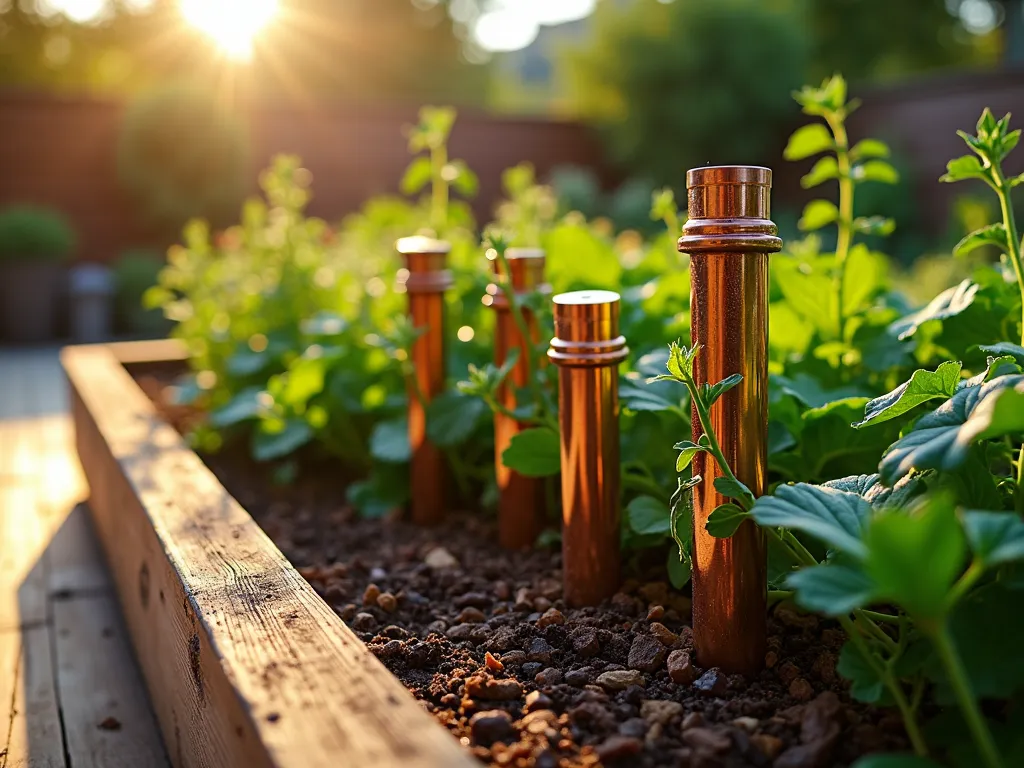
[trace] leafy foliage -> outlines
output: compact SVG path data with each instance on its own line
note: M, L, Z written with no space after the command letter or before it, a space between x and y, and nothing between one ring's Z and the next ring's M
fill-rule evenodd
M0 262L14 262L40 260L62 260L69 256L75 241L74 233L66 220L59 213L45 209L26 206L15 206L0 211Z

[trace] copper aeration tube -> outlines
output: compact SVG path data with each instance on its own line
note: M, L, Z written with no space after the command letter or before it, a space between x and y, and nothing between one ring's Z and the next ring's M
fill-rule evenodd
M569 606L594 605L615 593L620 582L619 433L618 366L629 354L625 338L619 334L620 295L611 291L587 290L554 296L554 335L547 355L559 368L559 405L563 518L563 595Z
M699 167L687 173L688 219L677 247L691 257L691 341L701 347L695 362L695 382L713 384L733 374L743 374L743 382L723 395L711 408L710 417L724 455L737 478L757 496L764 492L767 464L768 375L767 371L768 289L768 254L782 248L776 226L769 220L770 169L750 166ZM766 641L766 544L764 535L751 520L744 522L730 539L714 538L704 529L709 515L717 506L728 501L712 485L721 474L715 460L702 451L693 460L693 473L704 478L693 490L693 535L692 574L694 639L699 663L705 667L719 667L727 672L754 675L763 667ZM695 443L703 432L696 409L692 409L692 437Z
M524 476L506 467L501 459L512 438L525 427L520 421L498 412L494 416L495 440L495 466L499 497L499 541L504 548L515 549L532 546L542 529L544 521L544 479ZM532 312L524 307L523 314L529 337L524 341L505 294L497 284L490 284L484 301L496 310L494 361L496 366L503 366L511 350L518 350L518 359L498 393L498 401L507 411L514 411L517 406L515 390L523 391L528 385L528 358L539 339L537 322ZM505 276L514 292L520 296L535 291L550 293L550 286L544 284L545 255L543 250L534 248L509 248L505 254L510 274ZM500 272L501 262L493 259L495 274Z
M447 267L447 255L451 246L446 242L418 236L399 239L396 248L405 259L406 270L400 274L400 281L408 295L408 309L413 325L425 330L414 343L410 355L415 375L409 385L408 425L411 448L411 513L414 522L425 525L436 524L443 519L445 508L446 465L442 451L428 441L426 433L426 405L443 391L445 382L444 291L452 285L452 276Z

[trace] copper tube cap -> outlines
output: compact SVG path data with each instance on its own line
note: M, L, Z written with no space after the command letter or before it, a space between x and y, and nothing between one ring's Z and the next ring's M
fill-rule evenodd
M396 250L405 257L406 268L398 272L398 286L409 293L440 293L452 286L454 281L451 273L447 268L447 256L451 247L449 243L421 236L400 238L396 244Z
M560 294L553 297L554 320L554 336L547 356L556 364L562 366L597 366L617 364L627 357L628 351L625 338L619 334L620 295L614 292L601 290L585 290Z
M510 273L509 278L513 289L517 294L535 291L550 293L551 287L545 281L546 255L544 250L537 248L509 248L505 254ZM506 309L509 305L499 285L492 283L487 286L483 303L496 309ZM487 257L492 263L495 274L501 274L501 263L490 248L487 253Z
M777 235L777 227L770 220L770 206L771 170L760 166L707 166L687 171L688 205L688 218L678 243L678 250L685 253L706 252L775 252L781 249L782 241Z

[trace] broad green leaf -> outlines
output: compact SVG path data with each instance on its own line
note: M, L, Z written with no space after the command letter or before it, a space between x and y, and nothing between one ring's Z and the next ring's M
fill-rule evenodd
M812 335L814 328L827 332L835 328L835 300L831 278L822 271L807 271L805 266L795 258L777 255L772 263L773 278L786 299L781 305L794 312L810 324ZM777 303L772 306L774 314L774 307L781 306Z
M730 538L742 523L748 518L749 514L734 503L724 503L715 508L709 516L705 526L708 533L717 538Z
M851 159L858 160L869 158L885 158L889 157L890 153L889 147L883 142L875 139L868 138L860 141L855 144L850 151Z
M985 352L995 356L1003 356L1007 355L1012 356L1017 363L1024 366L1024 347L1019 345L1007 342L1001 342L991 345L982 345L978 348Z
M941 764L929 758L907 753L896 753L894 754L874 754L861 757L850 768L944 768Z
M823 200L814 200L807 204L797 226L803 231L814 231L837 221L839 217L839 212L837 207L829 201Z
M851 316L858 313L864 306L869 304L885 286L887 280L888 258L882 254L870 251L864 244L858 244L849 250L846 266L846 277L843 287L843 302L844 314Z
M435 444L442 447L449 447L459 445L467 440L488 410L486 403L481 399L449 391L438 396L429 403L427 410L427 436Z
M993 246L998 248L1004 253L1009 251L1008 240L1006 230L1002 223L995 223L974 231L963 238L954 248L954 255L959 256L965 255L980 247L987 246Z
M832 150L835 145L831 134L825 125L821 123L811 123L800 128L791 135L785 148L784 153L785 159L792 161L801 160L822 152Z
M455 160L448 163L442 170L442 178L450 184L462 197L472 197L476 195L479 184L477 176L467 165L463 160Z
M881 700L885 691L884 683L878 674L852 641L848 640L843 646L840 652L836 668L839 674L851 682L850 694L855 700L867 703L876 703Z
M897 417L923 403L936 398L949 398L956 392L960 379L962 364L958 362L949 361L941 363L934 372L921 369L914 372L910 379L888 393L866 403L863 420L852 425L857 429Z
M689 554L675 546L671 546L668 555L666 564L670 582L675 589L682 589L689 581L691 577L691 560Z
M213 427L224 428L251 419L256 418L267 409L262 401L266 398L261 387L255 386L246 388L240 391L227 403L211 412L209 418L209 422Z
M712 385L702 385L702 390L706 404L710 408L722 395L742 382L743 378L742 374L734 374Z
M945 471L954 470L965 461L970 445L976 441L1024 431L1024 375L1002 376L981 386L965 387L931 413L925 415L914 424L912 430L890 447L878 466L883 482L890 485L913 470L935 469Z
M966 543L951 500L945 496L928 500L911 513L893 512L872 518L865 536L868 551L865 560L865 571L875 583L878 597L893 602L918 620L933 622L941 621L946 611L946 600L950 587L962 570Z
M550 283L559 286L565 291L578 288L620 290L622 267L618 254L610 241L600 236L585 225L573 223L563 223L546 233L542 244L548 254L547 265L547 276Z
M754 495L747 486L740 481L724 477L719 477L714 480L714 487L721 495L739 500L745 500L749 504L753 504L754 500Z
M272 431L268 422L263 422L260 429L253 433L252 444L252 455L258 461L267 461L283 457L292 453L310 441L315 436L312 428L305 420L296 418L285 421L282 427Z
M821 486L860 495L876 510L883 507L894 508L903 508L926 489L919 476L906 476L893 487L884 486L878 473L850 476L826 482Z
M838 179L839 175L838 165L835 157L830 155L819 159L808 173L803 176L800 181L801 185L804 189L809 189L819 185L829 180Z
M289 407L293 408L303 405L313 396L323 391L326 365L324 357L307 357L303 356L297 359L285 373L279 375L280 389L273 388L275 400Z
M620 386L619 395L621 405L627 409L638 412L658 412L665 411L678 406L678 403L674 403L656 392L650 387L638 387L624 381Z
M413 160L406 170L400 182L400 188L403 194L410 195L415 194L421 190L430 182L432 174L432 167L430 159L426 155Z
M855 166L852 170L852 177L858 182L874 181L889 184L896 184L899 180L899 175L895 168L887 162L880 160L870 160L861 164Z
M750 512L759 525L767 527L782 527L809 534L828 546L856 558L861 558L868 552L862 540L871 512L871 505L857 494L802 483L794 485L785 485L778 487L773 495L759 497Z
M228 359L226 365L228 372L234 377L244 377L253 375L266 369L275 358L269 348L259 352L254 351L245 346L241 346Z
M901 340L907 339L913 336L921 325L931 320L944 320L960 314L973 304L980 286L967 278L959 284L944 291L937 296L924 308L895 322L890 325L889 331Z
M505 466L516 471L525 476L540 477L555 475L560 471L560 441L558 433L548 427L536 427L522 431L513 437L508 448L502 453L502 460Z
M1020 648L1020 639L1024 634L1024 591L1002 581L996 581L980 587L971 592L954 607L950 621L950 630L974 692L978 698L1005 699L1019 692L1024 684L1024 656ZM945 675L938 675L939 690L937 697L944 703L953 701Z
M370 453L377 460L387 463L402 463L407 461L411 458L412 452L408 431L408 422L406 418L401 418L379 422L371 434L369 442Z
M940 177L940 182L953 182L972 178L987 179L989 174L982 166L978 158L972 155L966 155L949 161L947 165L947 173Z
M852 423L861 418L868 400L861 397L851 397L832 401L823 406L806 410L801 416L800 449L802 460L801 477L823 479L842 475L868 473L877 469L878 456L899 436L899 424L895 421L878 425L873 429L863 430L853 428Z
M962 515L963 528L975 557L989 567L1005 563L1024 559L1024 521L1012 512L964 511Z
M682 472L688 467L697 453L707 450L706 448L690 441L683 441L676 444L674 448L679 451L676 463L676 472Z
M874 586L870 578L860 569L845 565L831 564L802 568L790 574L786 581L787 587L796 591L796 602L804 608L830 616L840 616L867 605L873 597Z
M669 535L671 531L670 509L662 501L650 496L640 496L633 499L626 508L627 520L632 531L641 535Z
M858 217L853 220L853 225L854 231L860 233L871 236L886 236L891 234L895 229L896 224L893 219L880 216L871 216L869 217Z

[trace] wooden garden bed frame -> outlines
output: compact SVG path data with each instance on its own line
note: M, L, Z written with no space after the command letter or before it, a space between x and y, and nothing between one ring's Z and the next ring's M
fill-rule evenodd
M388 671L317 594L171 426L164 422L124 366L131 364L173 364L185 360L184 349L174 341L66 347L60 357L70 385L77 449L91 492L89 505L120 599L122 610L170 757L175 766L325 768L463 768L477 764Z

